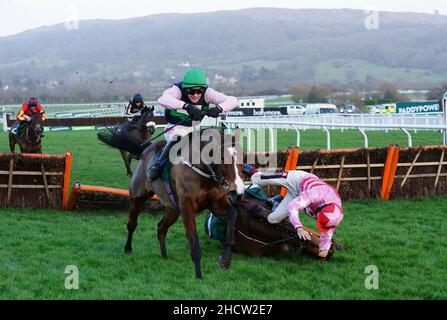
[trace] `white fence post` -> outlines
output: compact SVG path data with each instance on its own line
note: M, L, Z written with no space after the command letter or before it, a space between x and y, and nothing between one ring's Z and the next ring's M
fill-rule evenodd
M330 150L331 148L330 132L329 131L326 127L324 127L322 128L326 131L327 137L327 150Z
M3 114L2 120L3 118L3 131L6 132L7 132L9 128L8 129L7 120L7 115L5 111Z

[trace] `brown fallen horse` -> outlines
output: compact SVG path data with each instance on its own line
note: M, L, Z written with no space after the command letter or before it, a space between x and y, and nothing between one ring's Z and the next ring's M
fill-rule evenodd
M322 258L318 257L320 240L319 234L309 229L305 229L311 234L311 240L307 241L301 240L287 218L278 224L270 224L267 219L268 214L272 212L258 200L245 196L244 199L236 206L238 213L235 230L235 240L234 251L251 256L273 256L285 251L289 253L299 250L302 254L306 254L321 260L329 260L334 252L334 244L332 245L326 258Z
M218 258L218 264L223 268L230 268L232 248L234 244L234 229L237 213L233 205L240 200L244 192L243 183L240 177L242 165L237 162L243 158L241 149L232 136L222 134L215 129L208 129L200 132L198 145L194 147L194 132L185 137L171 148L171 154L180 151L181 156L175 159L171 156L172 166L169 172L169 181L172 191L172 196L168 192L165 183L160 179L150 182L146 173L159 149L165 145L165 141L155 143L143 151L135 172L131 180L129 189L130 195L129 220L127 225L128 237L125 247L125 252L129 254L132 250L132 237L137 225L138 217L146 201L156 193L165 208L164 216L158 224L157 233L162 257L167 258L166 237L168 230L178 219L181 214L190 248L190 252L195 268L195 274L197 278L202 278L201 265L201 253L196 224L196 214L206 209L211 210L215 215L227 217L228 224L225 245L222 252ZM141 146L132 146L131 142L120 144L115 138L115 143L111 143L112 146L126 148L131 152L136 153ZM204 155L210 156L211 160L204 161Z
M19 143L20 153L42 153L41 142L42 135L43 131L43 124L42 113L36 113L32 115L31 119L20 131L18 136L10 132L9 133L9 143L11 152L15 152L15 145Z

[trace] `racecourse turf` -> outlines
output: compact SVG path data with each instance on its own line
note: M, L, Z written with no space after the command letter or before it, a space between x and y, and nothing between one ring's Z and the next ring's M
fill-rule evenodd
M141 215L133 244L134 252L128 255L124 254L123 249L127 233L126 229L127 217L125 212L63 212L51 210L0 209L0 299L447 299L447 291L445 267L447 263L447 196L420 199L383 201L377 200L344 202L345 219L338 229L336 239L344 245L344 250L337 251L330 262L321 262L297 253L273 257L253 258L234 253L232 267L227 270L220 269L216 263L220 245L206 237L203 226L205 214L199 214L197 222L202 252L203 279L196 281L183 226L179 221L170 229L167 240L168 260L160 258L155 226L161 217L160 213L145 213ZM61 154L68 149L73 152L72 182L78 180L84 184L126 188L129 180L118 152L98 143L95 130L74 132L49 132L44 139L43 150L47 153ZM406 134L400 132L368 132L370 147L385 147L389 142L407 146ZM351 148L364 146L361 134L355 131L334 132L331 148ZM308 130L301 133L302 149L324 148L326 139L322 131ZM443 142L440 132L419 132L413 136L413 145L435 145ZM67 290L64 285L66 277L65 268L73 264L79 269L79 290ZM369 283L364 269L373 264L379 271L379 289L366 289L365 282ZM295 135L292 131L279 133L278 148L285 148L295 143ZM7 135L0 132L0 152L8 152ZM305 225L315 229L315 222L305 218Z

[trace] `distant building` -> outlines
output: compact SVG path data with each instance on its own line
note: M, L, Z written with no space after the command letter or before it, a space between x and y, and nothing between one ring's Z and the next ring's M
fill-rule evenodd
M242 108L264 108L265 106L265 98L240 98L239 101L239 107Z

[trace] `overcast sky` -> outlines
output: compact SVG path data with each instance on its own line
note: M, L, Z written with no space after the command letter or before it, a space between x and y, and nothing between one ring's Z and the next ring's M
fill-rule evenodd
M0 0L0 37L14 34L41 26L71 21L77 16L79 20L100 18L105 19L120 19L160 13L181 13L202 12L224 10L233 10L245 8L259 7L300 8L347 8L385 11L438 13L447 15L447 0L439 0L410 1L406 0L367 0L363 1L355 0L216 0L204 0L200 1L192 0L187 1L183 0L64 0Z

